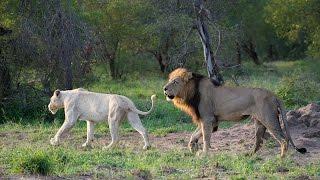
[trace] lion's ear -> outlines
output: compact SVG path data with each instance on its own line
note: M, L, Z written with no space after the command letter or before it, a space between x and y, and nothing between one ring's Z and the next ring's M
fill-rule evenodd
M58 89L56 90L55 90L54 94L58 97L60 94L60 90Z

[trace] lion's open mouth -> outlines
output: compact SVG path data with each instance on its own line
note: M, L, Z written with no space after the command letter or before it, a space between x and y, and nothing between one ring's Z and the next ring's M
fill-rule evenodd
M176 96L172 95L167 94L164 90L164 94L167 98L168 99L170 100L175 99L173 98Z

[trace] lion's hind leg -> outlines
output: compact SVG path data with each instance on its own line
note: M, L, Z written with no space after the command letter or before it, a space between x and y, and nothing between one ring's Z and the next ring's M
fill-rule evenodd
M128 112L127 116L128 120L132 127L140 133L143 138L145 144L143 148L143 149L147 149L151 147L149 140L148 134L146 130L143 126L139 117L138 114L137 114L133 112Z
M262 120L262 117L260 122L267 128L269 132L273 137L279 143L281 147L281 158L283 158L288 148L288 141L286 137L283 132L279 122L277 113L271 112L269 111L269 113L264 116ZM264 111L267 113L268 111Z

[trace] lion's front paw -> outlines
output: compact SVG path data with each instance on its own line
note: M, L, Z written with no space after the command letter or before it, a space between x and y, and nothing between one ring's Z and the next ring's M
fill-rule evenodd
M54 146L59 145L59 141L55 138L51 138L50 140L50 144Z
M191 153L196 153L198 151L199 147L198 143L196 142L190 142L188 145L189 149Z

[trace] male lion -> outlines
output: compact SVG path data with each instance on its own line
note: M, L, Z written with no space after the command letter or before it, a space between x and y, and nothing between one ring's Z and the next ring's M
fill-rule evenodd
M198 146L197 144L199 139L203 136L203 153L206 154L210 146L210 141L211 133L217 131L219 121L224 120L232 120L237 121L245 118L251 116L255 123L256 133L255 132L256 139L254 148L252 153L258 151L262 142L262 138L267 128L270 133L281 145L281 157L284 157L288 147L288 141L290 141L294 148L301 153L306 153L306 148L297 148L294 144L291 138L288 130L288 126L286 121L286 117L282 103L274 94L267 90L258 88L231 87L219 86L215 86L209 78L191 72L183 68L179 68L170 73L169 77L169 81L164 87L164 93L168 101L173 101L174 105L184 111L192 117L194 123L198 124L198 127L191 137L188 146L191 152L196 151ZM281 119L284 127L282 132L280 120Z
M118 132L119 130L119 123L126 117L133 128L137 130L142 135L145 144L143 149L146 149L150 147L147 131L143 126L138 115L138 114L145 115L149 114L153 109L154 105L155 95L151 95L152 107L148 112L144 112L137 109L131 100L124 96L113 94L106 94L90 92L80 88L78 89L64 91L56 90L50 100L48 107L52 114L56 113L59 108L64 108L65 114L65 121L54 137L49 141L53 145L59 144L61 136L72 128L78 119L85 120L87 121L87 140L82 146L89 146L93 138L93 134L94 124L103 121L108 121L110 131L112 139L111 143L105 148L110 148L117 144L119 140Z

